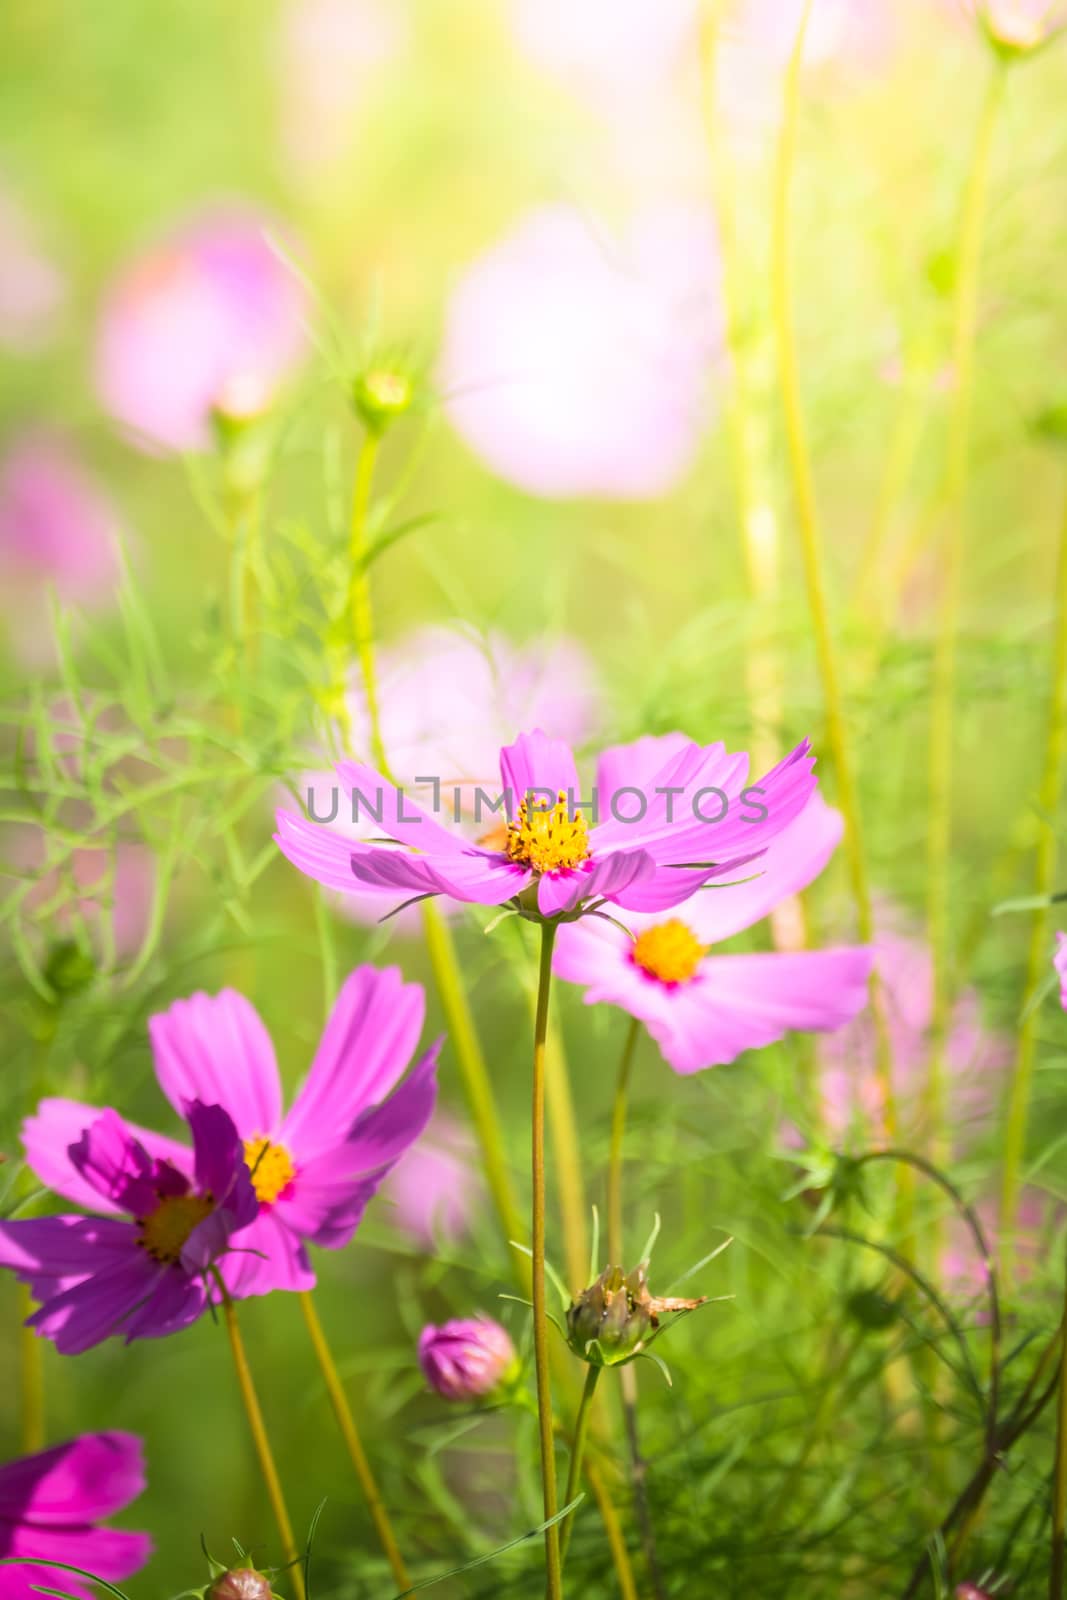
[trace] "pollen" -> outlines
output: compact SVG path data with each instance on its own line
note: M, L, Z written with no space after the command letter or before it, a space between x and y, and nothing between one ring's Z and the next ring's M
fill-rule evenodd
M689 982L694 976L706 950L690 927L681 919L671 918L647 929L639 935L631 950L631 958L636 965L651 976L666 984L679 984Z
M589 856L587 821L580 812L572 817L569 813L565 793L560 791L557 803L553 807L542 801L531 806L526 799L521 802L517 817L507 828L506 853L510 859L539 873L572 869Z
M256 1197L262 1203L272 1204L294 1179L295 1171L291 1156L284 1146L276 1143L266 1136L259 1136L244 1142L244 1159L251 1175Z
M194 1229L210 1215L214 1208L214 1200L210 1194L198 1195L185 1194L164 1196L157 1208L144 1218L138 1219L139 1233L137 1243L158 1263L170 1265L179 1262L183 1248Z

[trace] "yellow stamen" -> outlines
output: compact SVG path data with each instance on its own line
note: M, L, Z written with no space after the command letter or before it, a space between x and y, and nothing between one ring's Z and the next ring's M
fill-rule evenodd
M569 815L565 793L560 791L557 803L550 807L543 800L530 807L525 799L521 802L517 818L508 826L506 852L510 859L539 873L571 869L589 857L587 824L583 814Z
M638 936L631 953L633 961L647 973L665 983L685 983L692 979L705 953L705 948L687 924L679 918L671 918L647 929Z
M212 1213L215 1202L210 1194L200 1195L186 1194L164 1197L157 1208L145 1218L138 1219L139 1233L137 1242L153 1259L162 1264L174 1264L180 1260L182 1250L194 1229Z
M251 1174L256 1196L261 1203L273 1203L295 1178L295 1168L287 1149L264 1136L258 1136L244 1142L244 1160Z

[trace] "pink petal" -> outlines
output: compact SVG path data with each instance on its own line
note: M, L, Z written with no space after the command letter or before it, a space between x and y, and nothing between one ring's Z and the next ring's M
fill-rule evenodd
M439 823L403 789L369 767L353 762L342 762L336 770L347 795L356 799L359 813L355 821L371 820L380 833L416 849L440 856L458 852L466 848L466 841L461 834L449 831Z
M89 1210L119 1213L120 1208L80 1175L69 1159L69 1148L100 1115L100 1109L74 1100L51 1097L40 1102L35 1113L24 1121L21 1135L29 1166L39 1180L55 1193ZM190 1150L176 1141L133 1124L126 1124L128 1133L155 1159L166 1161L189 1177L192 1167Z
M300 1292L314 1288L316 1278L301 1237L286 1223L277 1206L263 1205L255 1222L231 1236L228 1251L218 1264L230 1294L238 1298L263 1295L278 1290Z
M523 798L532 791L542 791L538 798L554 805L560 792L573 798L575 802L584 798L578 790L578 771L569 745L561 739L551 739L538 727L531 733L521 733L513 744L505 745L500 754L500 779L510 799L509 814L514 817Z
M395 890L399 896L418 894L445 894L459 900L489 905L500 904L517 894L532 880L530 870L512 864L503 856L470 849L461 854L438 857L411 855L390 849L349 845L352 871L359 882Z
M406 1070L419 1040L425 1015L425 996L420 984L405 984L398 968L377 969L366 964L353 971L342 986L307 1077L283 1123L278 1140L295 1156L305 1159L343 1138L361 1111L378 1103L390 1092Z
M172 1106L182 1114L185 1102L198 1100L207 1105L218 1105L228 1112L243 1139L274 1134L281 1116L281 1092L273 1044L254 1006L243 996L228 988L213 996L200 991L149 1018L149 1031L159 1083Z
M142 1440L123 1432L102 1432L81 1436L53 1448L0 1466L0 1518L43 1526L88 1522L113 1515L139 1496L146 1486Z

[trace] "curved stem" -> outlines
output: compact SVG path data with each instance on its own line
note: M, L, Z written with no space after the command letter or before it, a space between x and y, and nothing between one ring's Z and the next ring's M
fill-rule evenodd
M45 1437L43 1342L33 1328L25 1326L26 1319L34 1312L34 1301L28 1288L21 1283L17 1285L17 1300L20 1325L20 1382L21 1386L20 1433L22 1448L25 1454L35 1454L44 1447Z
M1058 812L1062 795L1067 737L1067 510L1065 506L1058 556L1054 654L1043 776L1039 793L1039 806L1042 816L1035 861L1034 889L1037 896L1046 897L1053 889L1056 858ZM1025 1014L1020 1026L1017 1055L1010 1091L1005 1146L1001 1216L1005 1263L1009 1262L1020 1184L1020 1171L1025 1149L1039 1012L1034 997L1047 972L1049 953L1047 947L1048 909L1040 905L1033 913L1028 956Z
M303 1571L281 1485L238 1324L235 1305L216 1270L214 1276L221 1295L222 1312L230 1343L237 1380L257 1455L279 1534L287 1572L297 1600L307 1600Z
M378 437L369 431L364 434L357 461L350 522L350 609L354 642L360 662L367 704L372 758L377 768L384 773L388 771L381 731L374 650L374 627L369 575L367 569L367 521L373 477L379 446Z
M1065 1526L1067 1522L1067 1337L1062 1346L1058 1384L1057 1439L1052 1512L1052 1541L1049 1582L1050 1600L1063 1600L1065 1572ZM1065 1276L1064 1321L1067 1325L1067 1274Z
M837 796L845 821L845 846L860 941L869 943L874 933L871 900L858 799L825 585L822 537L802 405L792 308L789 204L796 153L801 63L812 0L807 0L788 68L775 186L773 268L774 318L787 447L791 470L807 593L826 712L827 732L837 783ZM888 1129L895 1131L896 1119L889 1035L883 997L877 979L872 979L871 999L876 1028L878 1075Z
M577 1496L579 1480L581 1475L592 1401L600 1374L600 1368L589 1364L573 1430L567 1483L563 1503L568 1504ZM576 1513L571 1513L564 1523L560 1544L560 1563L562 1568L566 1558Z
M544 1518L554 1518L558 1508L549 1363L545 1265L545 1163L544 1146L545 1076L544 1063L550 993L552 952L555 938L555 925L548 921L541 923L541 944L533 1055L531 1172L532 1176L532 1266L533 1336L537 1394ZM561 1600L562 1590L558 1523L545 1529L546 1591L549 1600Z
M623 1266L623 1227L622 1182L623 1150L629 1084L632 1066L640 1031L640 1022L634 1017L629 1026L619 1066L612 1115L608 1177L607 1226L608 1260L609 1264Z
M311 1293L303 1290L298 1296L310 1337L338 1426L363 1493L381 1545L399 1590L405 1591L411 1586L411 1579L399 1550L385 1506L364 1448Z
M1004 88L1006 68L999 60L991 72L971 155L957 253L957 279L953 317L952 354L955 388L949 423L945 484L945 527L942 545L942 582L933 667L930 716L927 917L933 965L933 998L928 1100L933 1149L936 1157L943 1137L946 1085L946 1054L952 999L949 911L952 831L953 729L961 581L964 549L964 521L969 473L975 354L982 242L987 201L992 139Z

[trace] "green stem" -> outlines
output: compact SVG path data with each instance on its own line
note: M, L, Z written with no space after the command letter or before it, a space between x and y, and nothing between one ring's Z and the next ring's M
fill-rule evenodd
M623 1267L623 1218L622 1185L623 1150L629 1086L633 1061L640 1032L640 1022L634 1017L629 1025L619 1065L613 1106L610 1141L608 1177L607 1230L608 1258L610 1264Z
M410 1588L411 1579L402 1557L379 1489L363 1445L311 1293L303 1290L298 1296L309 1334L337 1423L365 1499L381 1545L398 1589L403 1592Z
M555 925L548 921L541 923L541 945L533 1056L531 1173L532 1177L532 1286L534 1359L536 1376L544 1518L554 1518L558 1509L546 1305L545 1246L545 1164L544 1141L545 1090L545 1044L547 1031ZM562 1600L562 1587L558 1523L545 1530L546 1588L547 1600Z
M44 1380L43 1365L43 1342L33 1328L25 1326L25 1322L35 1309L30 1290L20 1283L17 1287L17 1299L20 1324L20 1380L21 1386L20 1435L24 1454L33 1454L43 1449L45 1441Z
M301 1562L262 1412L258 1399L237 1319L235 1306L216 1269L213 1274L220 1293L224 1321L229 1339L239 1389L265 1484L279 1533L286 1569L286 1581L291 1583L296 1600L306 1600L306 1592Z
M1049 1581L1049 1600L1063 1600L1065 1571L1065 1526L1067 1522L1067 1336L1062 1342L1057 1411L1057 1439L1052 1510L1052 1540ZM1065 1274L1064 1322L1067 1326L1067 1274Z
M378 771L388 772L381 731L374 648L374 624L369 574L366 560L368 551L367 528L372 483L380 442L375 434L365 432L357 461L350 522L350 608L353 636L362 671L370 731L371 754Z
M589 1253L587 1221L588 1213L582 1167L580 1143L564 1045L559 1027L550 1021L546 1047L546 1101L557 1180L560 1212L563 1227L564 1257L568 1279L573 1293L584 1286L589 1262Z
M837 781L837 796L845 821L845 847L860 939L869 943L873 935L872 907L858 798L825 585L822 537L802 406L792 307L789 217L791 188L796 156L802 54L812 2L807 0L786 75L784 107L775 185L773 267L774 318L788 455L791 469L809 609L815 637L818 666L826 709L827 733ZM896 1116L888 1026L880 983L872 979L872 1007L876 1026L878 1075L888 1131L895 1132Z
M601 1369L594 1365L588 1365L572 1437L569 1468L564 1503L569 1504L577 1494L581 1474L592 1403ZM560 1545L560 1567L565 1563L576 1513L572 1513L564 1522Z
M447 1023L449 1037L459 1066L492 1199L507 1242L512 1243L514 1265L524 1288L529 1289L530 1272L529 1257L514 1246L523 1242L526 1234L505 1162L503 1134L491 1084L460 972L449 927L432 901L424 901L421 908L428 954Z
M1048 897L1054 886L1059 809L1062 795L1067 744L1067 509L1065 505L1057 562L1054 655L1047 727L1044 770L1039 793L1039 806L1042 818L1035 859L1034 889L1037 896ZM1033 913L1029 946L1026 989L1027 1007L1019 1032L1017 1056L1009 1094L1004 1163L1001 1215L1005 1266L1010 1260L1026 1140L1039 1013L1034 996L1047 974L1049 955L1047 947L1048 909L1040 905Z
M944 1133L946 1089L946 1053L952 1006L951 947L949 915L952 834L953 730L965 514L969 474L975 355L982 243L987 203L992 140L1006 80L1005 64L997 62L989 78L970 161L957 252L957 276L953 315L952 358L955 387L948 432L945 484L945 523L942 544L942 582L932 676L929 759L927 919L933 966L932 1026L928 1084L928 1108L933 1154L939 1160Z

